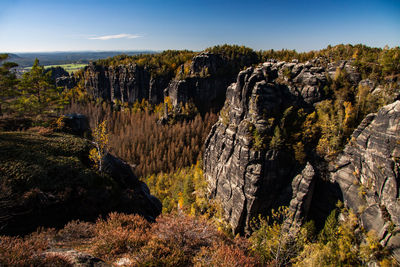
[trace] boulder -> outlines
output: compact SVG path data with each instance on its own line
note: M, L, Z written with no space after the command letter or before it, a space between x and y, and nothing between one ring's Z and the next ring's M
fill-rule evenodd
M84 115L83 114L71 113L72 114L68 114L64 115L63 120L64 125L62 130L66 132L74 134L80 136L89 135L91 131L88 118Z

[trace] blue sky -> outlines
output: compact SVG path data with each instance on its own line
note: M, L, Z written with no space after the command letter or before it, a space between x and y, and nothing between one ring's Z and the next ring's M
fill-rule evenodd
M96 0L53 0L49 1L33 0L0 0L0 52L74 51L93 50L152 50L179 49L202 50L210 46L227 43L232 44L245 45L257 50L264 49L295 49L299 51L306 51L324 48L329 44L349 43L353 44L362 43L370 46L381 47L387 45L391 47L400 45L400 0L387 1L383 0L372 1L346 0L329 1L255 0L251 1L201 0L170 1L166 0L114 0L108 1Z

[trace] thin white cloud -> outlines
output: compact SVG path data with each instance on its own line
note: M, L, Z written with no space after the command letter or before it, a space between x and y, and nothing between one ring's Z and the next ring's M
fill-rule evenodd
M87 39L94 40L102 40L119 39L132 39L139 38L142 36L138 35L131 34L121 33L123 34L108 35L100 36L90 37Z

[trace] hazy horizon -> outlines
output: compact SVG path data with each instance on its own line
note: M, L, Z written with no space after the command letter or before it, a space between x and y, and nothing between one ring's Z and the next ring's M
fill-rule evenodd
M201 51L214 45L231 44L244 45L255 50L282 49L295 49L300 52L323 49L329 45L344 44L363 44L373 47L400 46L400 2L387 0L353 1L301 1L287 0L283 1L255 0L251 2L230 0L174 1L151 0L143 1L116 0L111 2L102 0L39 1L17 0L2 0L0 11L0 51L8 53L80 52L141 51L161 51L171 49Z

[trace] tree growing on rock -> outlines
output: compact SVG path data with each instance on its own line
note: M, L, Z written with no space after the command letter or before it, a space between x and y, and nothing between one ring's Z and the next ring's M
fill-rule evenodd
M101 173L102 169L102 160L105 155L107 152L107 150L109 142L109 134L107 130L107 121L105 120L98 124L94 129L92 134L93 138L93 143L95 146L94 148L90 150L89 154L89 158L94 162L96 169L98 169Z

